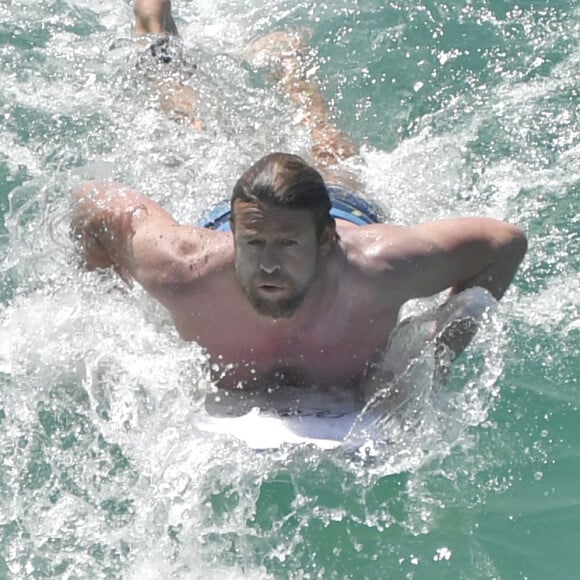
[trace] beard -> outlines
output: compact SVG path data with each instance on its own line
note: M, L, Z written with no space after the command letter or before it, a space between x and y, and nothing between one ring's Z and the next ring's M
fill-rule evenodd
M316 277L316 270L314 274L297 289L288 279L277 276L267 276L259 275L248 285L242 284L243 291L251 304L258 314L275 319L282 318L290 318L300 306L303 302ZM257 290L261 284L267 284L270 283L283 285L290 294L283 297L279 297L274 294L270 296L262 293Z
M282 318L290 318L302 303L307 293L309 286L301 291L285 298L278 298L268 299L246 289L246 296L256 311L261 315L275 319Z

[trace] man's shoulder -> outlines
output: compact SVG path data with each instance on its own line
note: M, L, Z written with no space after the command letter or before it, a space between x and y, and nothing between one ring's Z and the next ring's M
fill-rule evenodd
M390 260L400 253L402 248L411 240L411 228L386 224L373 224L364 226L349 226L337 227L340 238L339 242L344 251L348 261L354 266L358 265L368 270L379 272L390 268Z
M349 228L340 231L340 243L346 259L348 276L351 286L356 288L357 294L379 307L389 309L397 309L410 298L412 279L414 246L421 243L412 228L385 224L372 225Z

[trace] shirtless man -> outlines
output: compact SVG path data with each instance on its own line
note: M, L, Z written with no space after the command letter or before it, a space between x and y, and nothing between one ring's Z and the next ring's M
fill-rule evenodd
M297 156L275 152L260 159L241 176L233 190L230 213L212 228L178 224L158 203L119 183L88 183L77 189L73 229L79 240L89 269L112 267L126 280L133 279L168 309L182 339L199 343L210 355L216 383L223 388L247 388L275 384L315 386L323 389L338 385L356 388L366 380L385 349L402 305L410 299L429 296L449 288L453 294L472 286L486 287L498 300L506 291L527 249L526 237L518 227L496 220L481 218L450 219L407 227L379 224L375 216L341 190L328 185L316 169ZM167 2L156 0L160 26L167 22ZM326 161L345 151L340 141ZM143 0L135 6L152 5L152 0Z

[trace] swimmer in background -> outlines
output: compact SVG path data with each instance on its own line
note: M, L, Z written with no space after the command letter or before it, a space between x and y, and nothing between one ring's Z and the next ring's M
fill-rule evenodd
M339 181L332 182L341 161L356 153L356 147L329 123L324 101L315 84L302 79L292 34L275 33L257 42L252 49L275 55L278 43L286 43L280 56L281 80L312 134L312 159L321 171L293 154L277 153L266 155L244 172L235 185L229 209L207 226L180 225L157 203L125 185L113 182L89 182L75 192L76 202L72 225L89 269L112 267L125 281L134 280L167 308L182 339L199 343L209 354L216 384L223 389L257 389L279 384L327 389L341 385L367 400L375 389L377 368L396 326L401 306L410 299L429 296L450 288L452 295L478 285L500 300L513 278L528 246L524 233L514 225L487 218L448 219L406 227L379 223L371 205ZM176 34L168 0L136 0L136 33ZM473 331L448 335L448 347L458 354L473 335Z
M358 153L356 145L330 122L326 103L315 81L303 78L298 55L305 45L305 34L298 32L283 32L277 31L259 38L248 46L243 54L251 60L257 57L270 65L276 79L290 97L297 109L296 123L309 128L312 138L312 157L317 168L341 182L347 182L354 188L363 188L354 176L338 167L339 162ZM147 52L160 63L167 64L171 63L173 40L179 35L172 16L170 0L134 0L135 22L134 32L137 36L154 37ZM157 79L160 107L169 118L188 123L196 130L203 130L204 125L197 108L198 96L190 86L170 78Z

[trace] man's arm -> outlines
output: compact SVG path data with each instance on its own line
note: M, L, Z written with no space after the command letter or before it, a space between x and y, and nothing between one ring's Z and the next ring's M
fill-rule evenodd
M454 294L472 286L480 286L488 290L498 300L502 297L512 280L527 250L527 240L521 229L505 222L487 218L462 218L425 223L413 227L381 232L381 254L387 270L395 274L402 296L402 301L414 298L430 296L450 287Z
M401 297L403 301L413 298L428 296L451 287L451 296L468 288L478 286L486 289L499 301L510 284L527 250L527 240L522 230L516 226L496 220L481 218L452 219L422 224L405 230L395 243L396 249L391 255L400 266L401 278L402 284L396 284L408 295ZM445 375L448 369L447 364L463 351L477 331L478 320L456 320L446 326L437 325L438 358L443 362L439 372ZM444 322L447 307L451 299L441 307Z
M189 283L204 273L208 264L208 239L217 233L194 226L181 226L156 202L119 183L111 182L88 182L74 192L76 202L71 224L74 236L79 240L89 269L112 267L127 283L133 278L155 295L161 288ZM214 244L214 256L219 253L219 248Z
M385 225L368 226L364 229L376 236L378 245L369 248L369 254L378 259L377 266L385 277L383 285L390 308L394 303L401 305L409 299L429 296L451 288L451 298L440 307L440 316L433 331L436 343L438 385L449 370L448 364L465 349L477 331L479 319L472 319L468 313L465 318L456 317L449 322L449 317L460 304L456 303L454 295L470 287L480 286L486 289L498 300L502 297L512 280L526 252L527 240L522 230L513 225L493 219L477 218L463 218L431 222L408 228Z

